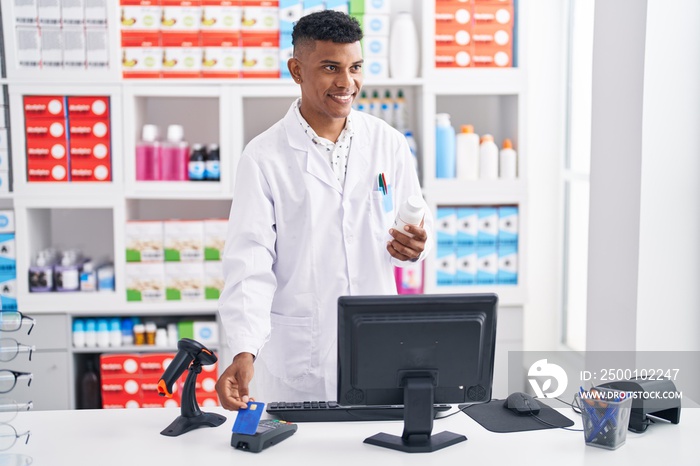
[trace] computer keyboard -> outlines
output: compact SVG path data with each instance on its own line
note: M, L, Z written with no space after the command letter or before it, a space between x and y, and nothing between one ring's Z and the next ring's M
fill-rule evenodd
M266 410L268 414L283 420L293 422L326 422L359 421L402 420L404 416L403 405L359 406L360 405L342 406L334 401L306 401L302 402L273 402L268 404ZM434 404L435 417L441 412L451 409L451 404Z

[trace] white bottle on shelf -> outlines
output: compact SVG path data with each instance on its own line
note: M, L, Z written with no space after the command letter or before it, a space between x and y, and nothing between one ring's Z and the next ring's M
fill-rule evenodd
M481 139L479 154L479 178L486 180L494 180L498 179L498 159L499 153L497 145L495 144L493 136L489 134L485 134Z
M414 235L404 230L405 225L419 225L423 219L425 210L425 203L420 195L412 195L402 204L398 212L393 225L394 229L410 237Z
M475 133L472 125L461 125L461 131L456 136L456 152L457 178L464 180L475 180L479 178L479 159L480 145L479 136Z
M499 155L499 177L502 179L517 179L517 154L513 147L510 139L505 139Z
M417 32L410 12L400 11L391 26L389 44L389 64L390 76L394 79L409 79L414 78L418 75L419 55L419 46Z

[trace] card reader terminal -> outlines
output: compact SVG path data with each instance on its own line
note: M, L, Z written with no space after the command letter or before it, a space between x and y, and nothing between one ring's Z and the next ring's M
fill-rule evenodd
M231 442L231 446L237 449L252 452L259 452L282 441L294 434L297 430L298 426L295 424L281 420L261 420L258 425L256 432L252 435L248 435L236 433L232 433Z

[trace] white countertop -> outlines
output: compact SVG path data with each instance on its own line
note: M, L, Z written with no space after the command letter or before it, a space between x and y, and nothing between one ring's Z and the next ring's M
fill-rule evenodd
M655 423L643 434L628 432L626 444L614 451L586 446L581 432L552 429L511 433L491 433L463 413L434 422L433 434L446 430L466 435L468 441L431 453L410 454L363 444L365 438L379 432L401 435L403 423L397 421L377 422L299 423L298 431L291 437L278 444L259 453L239 451L230 446L231 430L236 414L219 408L208 408L203 411L223 413L228 421L216 428L203 428L175 437L166 437L159 433L179 415L179 407L124 410L38 411L20 413L11 423L20 433L31 429L31 438L26 446L22 437L8 452L33 456L34 465L69 466L131 466L146 465L173 466L257 464L321 464L374 466L444 464L503 464L616 465L641 465L656 461L666 465L700 465L700 409L684 409L679 425ZM566 408L558 410L577 423L572 428L581 428L580 416Z

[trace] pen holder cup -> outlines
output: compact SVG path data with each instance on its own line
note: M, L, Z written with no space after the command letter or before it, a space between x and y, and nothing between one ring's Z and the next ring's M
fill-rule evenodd
M620 399L603 397L594 399L578 394L578 401L581 408L584 437L586 445L613 450L617 449L625 443L630 417L632 402L632 395Z

